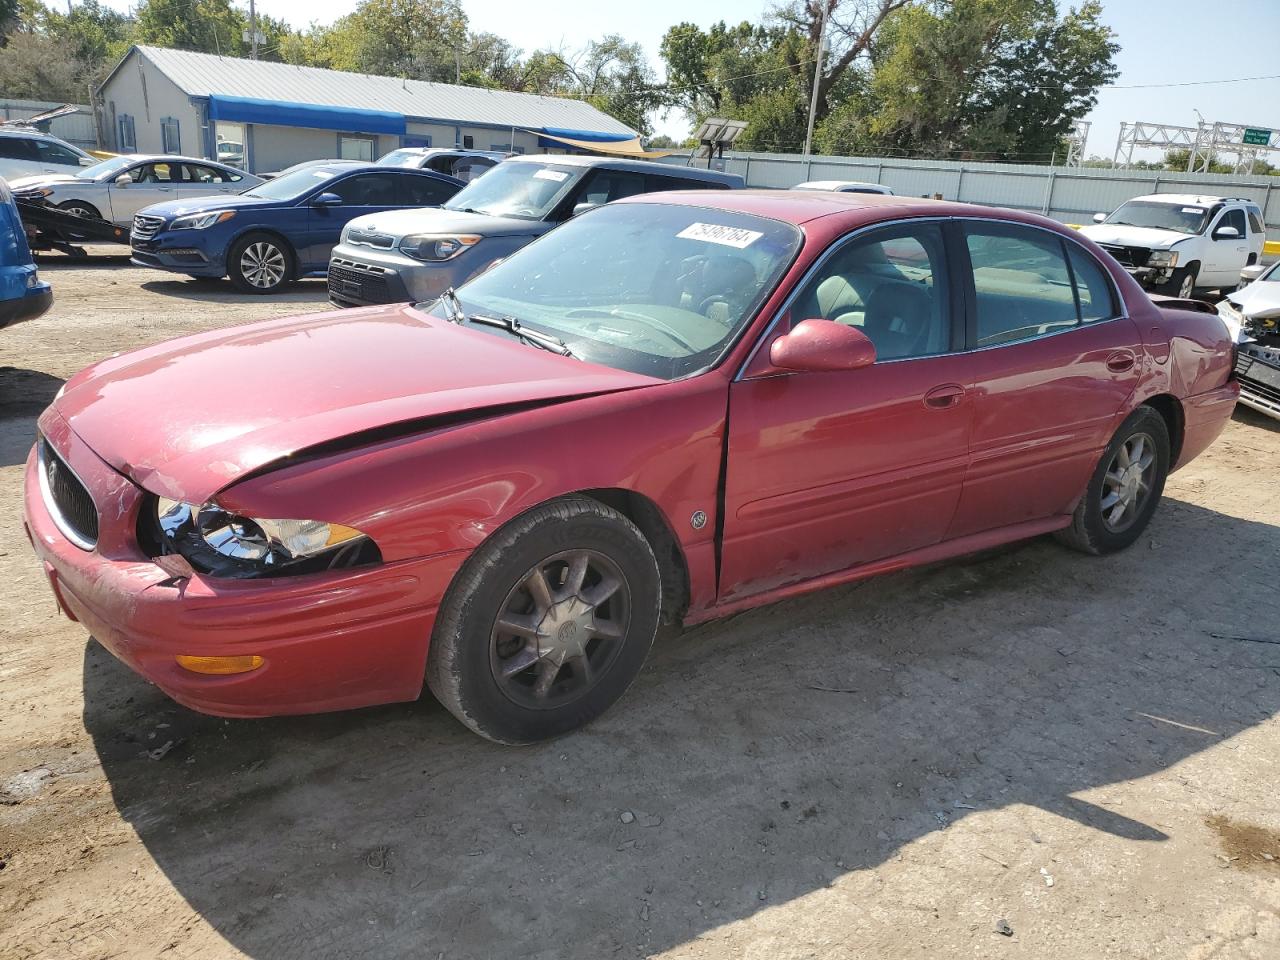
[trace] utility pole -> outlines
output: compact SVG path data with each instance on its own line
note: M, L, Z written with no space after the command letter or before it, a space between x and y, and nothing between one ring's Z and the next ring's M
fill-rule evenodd
M826 43L825 34L830 0L820 0L822 5L819 35L810 108L803 155L809 157L818 101L820 80L825 57Z
M251 59L256 61L258 58L258 43L259 37L256 18L256 9L255 0L249 0L249 12L251 43Z

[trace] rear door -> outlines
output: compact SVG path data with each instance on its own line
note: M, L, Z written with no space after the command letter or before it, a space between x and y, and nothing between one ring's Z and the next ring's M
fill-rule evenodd
M956 287L950 280L943 229L937 221L863 231L836 243L798 290L781 322L788 328L808 318L860 327L877 347L877 361L872 366L850 371L773 373L737 380L730 387L720 599L730 600L933 544L942 539L956 510L967 463L971 408L964 386L970 358L956 349L964 338Z
M197 199L224 194L238 193L243 177L218 167L203 164L187 163L182 165L183 175L177 186L178 199Z
M966 221L962 227L969 264L965 276L971 316L967 336L973 416L969 463L959 504L948 538L1068 513L1083 489L1140 378L1143 346L1135 325L1120 311L1121 303L1102 267L1087 250L1053 232L1029 226L988 221Z

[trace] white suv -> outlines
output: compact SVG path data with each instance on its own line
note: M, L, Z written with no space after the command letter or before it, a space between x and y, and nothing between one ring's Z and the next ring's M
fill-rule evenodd
M1261 207L1250 199L1176 194L1158 194L1132 198L1109 215L1096 214L1095 225L1083 227L1081 232L1104 248L1145 287L1173 296L1190 298L1197 288L1215 288L1227 293L1238 285L1242 268L1260 261L1265 235Z
M8 180L37 174L52 173L75 174L80 168L95 165L100 161L79 148L57 138L30 128L10 128L0 127L0 176Z

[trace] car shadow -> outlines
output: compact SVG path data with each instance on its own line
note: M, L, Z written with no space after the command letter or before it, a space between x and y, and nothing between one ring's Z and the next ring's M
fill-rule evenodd
M1238 601L1243 579L1268 590L1264 574L1221 575L1243 556L1276 557L1280 529L1168 500L1139 544L1116 557L1089 559L1042 538L959 561L810 595L699 627L659 644L633 690L606 716L575 736L532 748L504 749L474 737L432 700L337 715L225 722L176 707L90 641L84 659L85 718L118 808L179 894L237 949L254 958L334 956L607 958L626 946L650 955L826 886L846 872L877 867L914 841L978 812L1024 803L1128 840L1157 844L1170 840L1164 830L1076 794L1160 772L1273 716L1280 707L1274 647L1211 636L1256 634L1265 615ZM1021 850L1025 835L995 841Z
M1242 404L1237 404L1232 417L1239 422L1275 433L1280 433L1280 420L1273 418Z
M283 293L264 295L249 294L239 291L228 279L198 278L150 280L141 283L141 287L148 292L202 302L267 302L328 303L328 291L325 279L306 279L295 281Z
M51 402L64 381L60 378L31 369L0 366L0 467L24 463L34 439L35 422L39 415Z

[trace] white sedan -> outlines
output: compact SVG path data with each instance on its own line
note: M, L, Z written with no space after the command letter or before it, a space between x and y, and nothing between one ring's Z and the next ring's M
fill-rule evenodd
M889 187L876 183L857 181L826 180L822 181L810 181L798 184L789 189L800 190L893 195L893 191Z
M197 199L223 194L237 194L263 182L261 178L216 161L168 155L122 155L101 162L72 174L47 174L15 179L9 184L17 198L43 199L50 204L79 215L105 219L121 226L130 226L135 214L147 206L168 200Z

